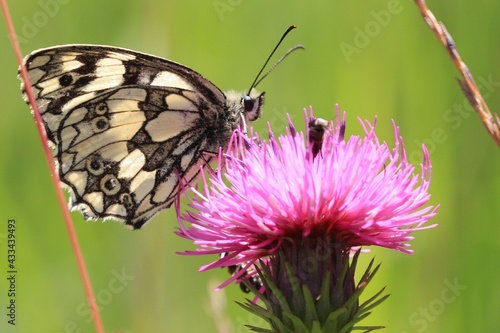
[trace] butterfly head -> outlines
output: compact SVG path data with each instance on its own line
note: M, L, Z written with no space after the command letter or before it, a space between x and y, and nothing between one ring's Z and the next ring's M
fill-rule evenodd
M293 47L284 54L265 74L261 76L262 72L266 67L269 61L283 40L290 31L296 28L296 26L292 24L285 32L275 47L272 51L257 75L251 86L250 85L249 93L244 96L242 100L242 105L244 112L246 124L247 123L254 121L260 117L262 113L262 106L264 102L264 93L259 94L254 89L266 76L272 72L274 68L290 54L298 49L304 49L303 45L297 45Z
M247 93L242 99L243 108L246 122L250 122L254 121L260 117L262 113L262 107L264 103L264 98L265 93L259 93L253 88L248 95Z

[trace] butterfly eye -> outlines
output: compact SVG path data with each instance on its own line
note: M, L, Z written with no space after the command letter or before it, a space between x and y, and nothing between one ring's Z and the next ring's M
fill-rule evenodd
M255 103L255 100L253 99L248 95L246 95L243 100L243 103L245 112L249 112L252 111Z
M261 95L254 95L252 98L250 95L246 95L243 99L243 104L245 112L245 117L247 121L254 121L260 117L262 113L262 106L264 102L264 93L259 94Z

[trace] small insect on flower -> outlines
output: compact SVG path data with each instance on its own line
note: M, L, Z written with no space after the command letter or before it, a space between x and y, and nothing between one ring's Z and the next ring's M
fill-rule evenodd
M264 93L259 94L254 89L275 66L262 77L261 73L284 38L296 26L292 26L284 34L272 52L247 92L239 94L231 92L226 95L214 84L197 72L178 63L143 53L116 47L92 45L63 45L34 51L23 60L31 82L22 82L21 87L24 99L28 104L27 85L32 89L53 153L57 172L63 187L70 191L70 209L81 211L86 219L112 219L120 221L135 229L139 229L161 210L170 207L179 192L179 178L194 183L203 167L212 162L220 148L226 148L234 131L240 127L245 130L249 123L261 117ZM297 45L286 53L275 65L281 62L289 53L304 47Z
M311 117L308 124L308 129L309 143L311 144L312 148L313 157L316 157L322 147L324 134L328 127L328 121L324 119Z
M256 271L250 271L244 267L248 265L242 264L231 265L227 266L227 270L231 276L236 278L236 282L240 285L240 289L245 293L249 293L250 290L244 281L251 284L255 289L259 290L262 286L262 282ZM220 256L221 259L227 256L229 253L222 253Z

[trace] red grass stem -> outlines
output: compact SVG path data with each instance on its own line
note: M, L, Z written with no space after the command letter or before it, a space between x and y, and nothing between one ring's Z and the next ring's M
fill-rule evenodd
M29 80L26 68L23 64L23 58L15 31L7 5L6 0L0 0L4 17L17 61L20 66L20 72L22 79L25 83L26 93L33 111L39 136L41 141L48 165L51 172L53 185L56 191L57 197L64 219L66 227L82 280L87 299L90 307L97 333L104 333L104 330L91 284L82 253L66 202L65 196L59 184L59 176L54 164L51 151L48 145L48 140L43 125L42 121Z

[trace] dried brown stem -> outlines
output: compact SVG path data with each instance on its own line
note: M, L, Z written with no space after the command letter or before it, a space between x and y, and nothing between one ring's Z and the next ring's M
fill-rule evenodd
M492 114L482 96L467 66L462 60L459 54L455 43L442 22L438 22L432 12L427 7L425 0L414 0L419 8L424 19L441 43L445 48L462 76L462 80L458 79L457 80L464 94L472 106L477 112L486 128L496 143L500 146L500 119L497 114Z

